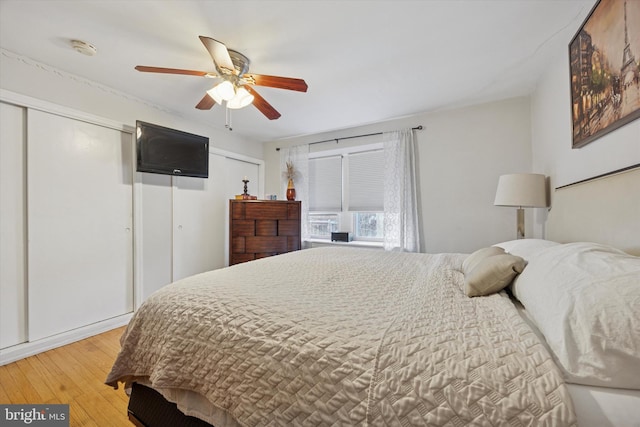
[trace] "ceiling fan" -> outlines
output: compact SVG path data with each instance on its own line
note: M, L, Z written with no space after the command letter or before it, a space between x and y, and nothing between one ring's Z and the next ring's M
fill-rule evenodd
M227 48L223 43L209 37L198 36L211 56L217 72L211 72L191 70L145 66L137 65L135 69L142 72L189 75L220 79L223 80L207 92L195 107L202 110L210 110L216 103L221 104L226 100L226 107L233 109L242 108L252 103L256 108L270 120L277 119L282 115L261 96L257 93L253 86L261 86L306 92L308 87L303 79L256 74L248 73L250 62L248 58L239 52Z

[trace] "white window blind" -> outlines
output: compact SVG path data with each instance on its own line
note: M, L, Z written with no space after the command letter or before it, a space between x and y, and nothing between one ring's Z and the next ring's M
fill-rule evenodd
M337 212L342 210L342 158L340 155L327 157L309 159L309 212L315 212L322 211Z
M348 209L353 212L374 211L384 211L384 155L383 150L376 150L357 153L353 153L349 155L349 163L348 170L349 178L348 182L349 196Z

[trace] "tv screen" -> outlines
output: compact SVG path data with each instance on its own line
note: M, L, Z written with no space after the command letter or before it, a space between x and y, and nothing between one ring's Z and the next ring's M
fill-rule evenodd
M208 178L209 148L209 138L141 121L136 121L137 171L173 175Z

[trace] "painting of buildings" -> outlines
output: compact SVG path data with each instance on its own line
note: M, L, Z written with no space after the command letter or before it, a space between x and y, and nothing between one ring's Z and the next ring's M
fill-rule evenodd
M570 44L571 96L572 100L573 148L578 148L623 125L640 117L640 17L640 2L624 0L601 0L595 7Z

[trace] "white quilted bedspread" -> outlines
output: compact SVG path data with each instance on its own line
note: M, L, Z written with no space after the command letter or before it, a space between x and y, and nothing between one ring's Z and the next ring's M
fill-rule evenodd
M462 254L414 254L336 247L303 250L205 273L169 285L152 295L137 311L122 338L122 349L106 381L111 386L140 379L158 388L190 389L200 394L244 426L465 426L563 426L577 423L568 391L546 349L522 320L505 294L470 299L463 293Z

